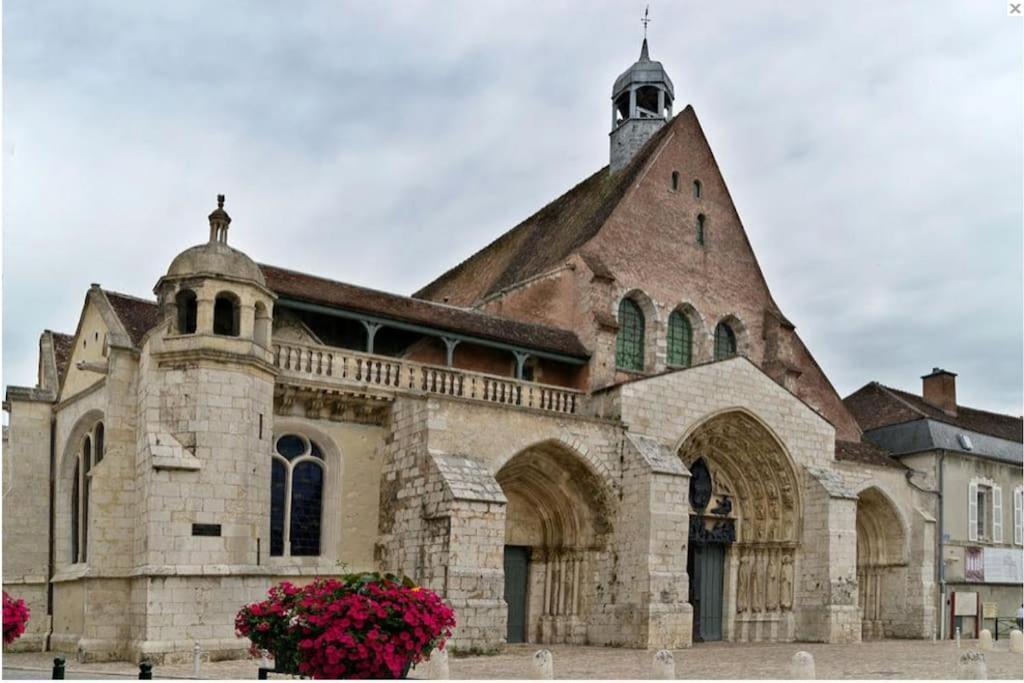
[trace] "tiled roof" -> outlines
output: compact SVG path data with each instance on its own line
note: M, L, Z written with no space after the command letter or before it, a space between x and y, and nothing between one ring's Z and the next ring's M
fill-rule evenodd
M835 455L837 460L844 461L850 461L879 466L906 469L902 463L894 459L883 449L866 441L856 442L837 440L835 444Z
M469 309L426 301L357 286L273 266L260 264L269 288L280 296L363 313L527 348L551 352L584 359L589 355L574 332L559 328L515 321Z
M872 382L844 399L844 403L865 431L885 426L926 418L953 425L971 431L1017 442L1024 442L1024 422L1023 418L957 405L957 415L949 415L942 410L925 402L920 396Z
M74 335L72 335L56 332L51 332L56 367L58 375L57 379L58 384L62 383L71 359L74 341Z
M104 289L104 293L118 317L128 333L134 345L140 345L143 336L159 322L160 318L159 308L156 302Z
M684 118L681 113L652 136L625 168L613 174L605 166L470 257L415 293L417 298L438 300L447 294L456 303L470 305L509 286L559 266L573 253L594 237L645 166L648 159L675 124Z

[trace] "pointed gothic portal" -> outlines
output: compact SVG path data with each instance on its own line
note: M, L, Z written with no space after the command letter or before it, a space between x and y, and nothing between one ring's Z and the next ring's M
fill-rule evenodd
M744 412L734 411L713 416L693 430L680 446L679 455L691 471L690 526L688 545L688 566L691 602L694 608L694 640L760 640L785 641L794 639L794 581L799 537L800 501L798 484L790 458L775 436L758 419Z
M903 614L891 614L895 606L883 600L883 595L899 595L903 593L902 584L905 579L905 531L893 504L878 488L869 488L858 496L856 521L858 594L862 628L862 639L878 639L886 636L884 622L899 621ZM897 607L896 612L903 611Z
M544 442L522 451L504 465L496 477L508 500L506 511L505 598L508 604L508 642L527 642L583 644L587 642L587 620L595 604L593 578L601 550L606 549L610 527L607 509L608 494L601 480L590 471L578 454L560 443Z

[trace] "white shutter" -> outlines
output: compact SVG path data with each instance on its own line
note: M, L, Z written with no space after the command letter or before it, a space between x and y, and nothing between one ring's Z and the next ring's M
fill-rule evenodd
M1024 489L1017 487L1014 491L1014 543L1018 545L1024 545Z
M968 541L977 541L977 521L978 517L977 494L977 483L972 481L969 485L968 518Z
M1001 486L992 486L992 539L994 543L1002 543L1003 539L1003 523Z

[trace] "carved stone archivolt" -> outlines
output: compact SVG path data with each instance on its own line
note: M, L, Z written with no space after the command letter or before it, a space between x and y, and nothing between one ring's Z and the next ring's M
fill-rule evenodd
M705 521L715 513L728 521L733 545L730 552L736 553L735 605L737 613L750 616L768 614L791 610L793 605L795 562L801 512L798 480L788 456L773 435L755 418L747 413L736 411L715 416L697 428L683 443L678 453L687 467L698 463L707 468L712 483L707 511L701 510L691 517L691 537L706 538L714 529L714 523Z

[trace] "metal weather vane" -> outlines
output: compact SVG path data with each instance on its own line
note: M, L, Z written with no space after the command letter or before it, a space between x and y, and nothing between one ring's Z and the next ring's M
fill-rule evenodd
M649 17L649 4L645 8L645 12L641 22L643 24L644 36L645 41L647 37L647 30L648 24L652 21Z

